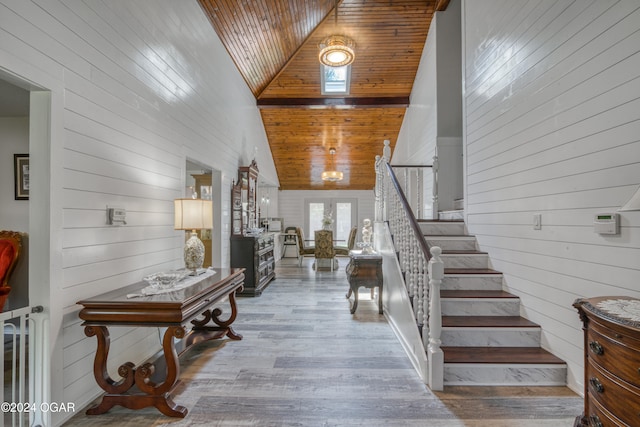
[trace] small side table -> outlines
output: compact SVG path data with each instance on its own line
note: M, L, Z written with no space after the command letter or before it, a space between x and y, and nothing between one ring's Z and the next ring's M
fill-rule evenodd
M362 251L352 251L349 252L350 257L350 261L346 268L346 273L350 288L346 296L349 299L352 293L354 296L354 301L351 307L351 314L354 314L358 305L358 289L361 287L372 289L378 286L378 304L379 314L383 314L382 301L383 276L382 271L382 256L378 254L362 254Z

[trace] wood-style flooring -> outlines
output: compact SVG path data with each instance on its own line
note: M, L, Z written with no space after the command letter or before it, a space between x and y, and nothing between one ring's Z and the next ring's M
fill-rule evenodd
M445 387L444 392L431 392L420 380L383 315L379 315L367 289L361 289L358 311L352 316L345 295L348 287L344 270L348 260L341 257L338 271L313 271L308 257L299 268L295 258L285 258L277 264L276 278L259 298L238 298L239 315L233 326L245 338L241 341L226 340L201 344L183 356L181 382L174 394L174 401L187 407L189 412L185 419L167 418L152 408L135 411L117 407L102 416L87 416L80 410L65 426L106 426L131 427L167 425L185 426L336 426L523 427L571 427L576 416L582 412L582 399L566 387Z

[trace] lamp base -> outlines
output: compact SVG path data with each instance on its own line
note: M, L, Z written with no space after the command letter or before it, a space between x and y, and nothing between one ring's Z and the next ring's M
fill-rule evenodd
M204 273L209 269L206 268L199 268L195 270L192 270L189 275L192 276L196 276L200 275Z
M185 266L188 270L195 271L202 268L204 260L205 250L203 242L199 239L195 230L193 230L190 237L185 244L184 249L184 256Z

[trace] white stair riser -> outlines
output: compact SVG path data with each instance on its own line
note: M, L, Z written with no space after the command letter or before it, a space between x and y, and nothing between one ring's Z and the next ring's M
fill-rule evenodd
M462 210L455 210L453 211L443 211L438 213L438 218L441 220L463 220L464 218L464 211Z
M464 223L449 222L449 223L444 222L436 223L427 223L421 222L419 224L423 235L465 235L465 228Z
M489 262L488 255L484 254L470 255L464 255L442 254L441 258L446 268L474 268L485 269L489 268Z
M452 327L447 327L442 330L441 338L443 346L454 347L539 347L540 343L540 328L512 328Z
M462 250L471 251L476 250L476 242L475 238L471 237L465 238L448 238L445 236L425 236L428 243L429 247L438 246L444 251L451 250Z
M520 304L520 300L516 298L502 298L498 299L486 298L466 298L462 299L454 298L442 298L441 302L442 314L444 316L519 316Z
M445 275L441 287L442 290L502 290L502 284L503 280L502 275L481 276L471 275L461 275L457 276L451 275Z
M505 365L491 364L445 364L444 373L444 385L452 386L457 385L518 386L566 386L567 365L561 364L538 365L518 364Z
M456 210L463 210L464 208L464 199L456 199L455 201L454 199L453 208Z

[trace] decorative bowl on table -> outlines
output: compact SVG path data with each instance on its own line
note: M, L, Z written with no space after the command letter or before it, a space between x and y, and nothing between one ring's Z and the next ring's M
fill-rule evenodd
M180 281L189 275L191 271L185 270L172 270L164 272L156 273L144 277L143 280L147 283L153 288L164 289L168 289L176 285Z

